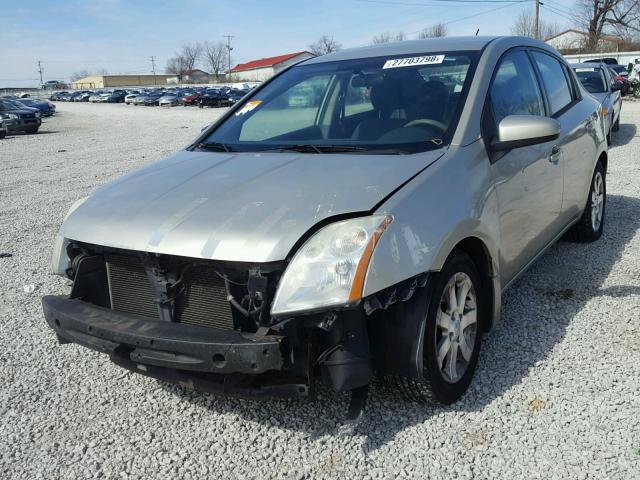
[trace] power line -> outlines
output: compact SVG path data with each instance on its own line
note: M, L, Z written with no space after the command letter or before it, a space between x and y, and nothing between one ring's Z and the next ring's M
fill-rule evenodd
M572 18L566 14L549 5L547 5L543 4L543 7L551 11L567 20L574 21L574 18Z

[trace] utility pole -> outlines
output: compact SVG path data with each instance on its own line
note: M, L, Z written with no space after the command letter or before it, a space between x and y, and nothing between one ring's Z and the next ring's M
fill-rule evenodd
M540 39L539 19L540 1L541 0L536 0L535 19L535 24L534 26L535 30L534 34L536 39Z
M231 52L233 49L231 46L231 39L235 37L234 36L228 35L223 35L223 37L227 38L228 61L228 73L227 75L228 77L229 82L231 78L231 71L230 73L231 67Z
M43 72L41 64L41 62L39 59L38 64L38 70L40 77L40 86L42 89L43 81L43 75L42 77Z
M152 71L154 78L154 85L156 85L157 84L155 76L156 75L155 68L155 55L154 57L153 55L149 57L151 62L152 67Z

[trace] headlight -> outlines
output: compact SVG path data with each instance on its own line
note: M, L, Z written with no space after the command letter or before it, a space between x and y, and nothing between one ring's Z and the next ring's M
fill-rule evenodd
M17 119L19 115L15 114L7 113L9 114L0 114L0 116L4 119Z
M344 306L355 303L361 299L366 275L373 252L380 237L393 219L389 214L351 219L334 223L322 228L306 241L294 256L281 278L271 309L272 315L279 315L330 307Z
M40 117L40 112L34 112L35 117L38 118Z

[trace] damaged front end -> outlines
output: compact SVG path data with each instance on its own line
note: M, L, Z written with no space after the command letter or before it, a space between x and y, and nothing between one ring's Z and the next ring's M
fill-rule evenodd
M48 296L43 298L45 317L61 343L73 342L108 354L115 363L133 371L198 390L252 397L313 397L315 382L322 381L338 392L355 391L370 384L374 369L366 315L362 303L343 309L335 309L303 315L271 316L270 309L285 263L251 264L212 261L122 250L70 241L66 251L71 263L65 274L74 281L70 297ZM358 391L363 403L362 389Z

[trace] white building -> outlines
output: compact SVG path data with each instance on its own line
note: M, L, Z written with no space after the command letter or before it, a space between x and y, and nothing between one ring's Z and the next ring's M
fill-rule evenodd
M569 29L545 39L545 42L563 53L576 52L584 49L589 33L573 29ZM602 35L597 48L598 51L617 51L619 45L624 43L624 39L608 35Z
M272 57L264 58L237 65L229 71L234 78L249 81L263 81L271 77L283 69L302 60L313 57L315 55L306 51L301 51Z

